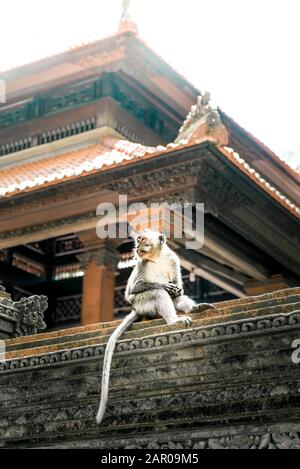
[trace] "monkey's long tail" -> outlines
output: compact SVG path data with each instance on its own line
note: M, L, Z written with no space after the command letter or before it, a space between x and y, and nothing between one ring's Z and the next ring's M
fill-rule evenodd
M102 381L101 398L100 402L99 409L96 419L97 424L100 425L104 416L108 399L109 380L111 364L114 350L117 342L120 336L136 321L138 317L137 313L133 310L123 321L116 329L111 336L107 344L105 352L103 367Z

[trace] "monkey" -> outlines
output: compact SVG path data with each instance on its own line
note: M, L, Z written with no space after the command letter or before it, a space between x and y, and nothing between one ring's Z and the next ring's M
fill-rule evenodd
M209 309L216 309L212 304L205 303L198 305L191 299L184 294L180 262L179 258L167 244L166 235L148 230L144 230L135 240L135 255L137 262L126 285L125 298L132 308L131 312L116 329L111 336L106 347L103 366L101 397L98 413L96 419L97 425L101 424L105 413L108 397L110 367L114 349L119 338L134 322L143 317L153 318L162 317L167 324L181 323L186 326L191 325L192 319L188 314L194 311L200 312ZM181 317L177 315L177 311L184 313Z

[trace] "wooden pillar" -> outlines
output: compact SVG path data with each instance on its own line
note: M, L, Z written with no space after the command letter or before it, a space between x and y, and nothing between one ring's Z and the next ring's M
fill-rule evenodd
M81 319L82 325L86 325L113 321L114 317L115 276L115 268L117 263L118 255L114 245L109 241L103 241L98 239L94 233L87 232L79 236L84 244L84 252L78 256L85 273L83 283L82 308Z

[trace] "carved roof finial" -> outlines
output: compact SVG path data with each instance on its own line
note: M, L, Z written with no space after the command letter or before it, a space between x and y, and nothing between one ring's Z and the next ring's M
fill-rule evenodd
M130 7L130 0L122 0L123 15L121 16L125 17L123 16L127 16L129 15Z
M191 107L191 110L181 128L175 143L179 143L183 141L190 143L199 143L203 141L211 141L219 145L227 145L228 141L228 136L226 128L222 123L220 115L217 108L214 108L211 103L211 98L210 93L206 92L202 95L198 96L196 104Z
M137 35L138 33L138 28L132 17L130 12L131 2L130 0L122 0L122 13L121 20L119 24L118 33L129 32L131 32Z

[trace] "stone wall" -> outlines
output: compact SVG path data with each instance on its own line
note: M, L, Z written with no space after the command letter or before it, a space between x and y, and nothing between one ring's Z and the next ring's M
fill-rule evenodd
M300 338L300 287L257 297L240 299L216 304L218 312L195 313L192 327L183 330L181 325L167 326L160 319L139 323L131 328L119 343L113 361L108 411L101 427L97 428L95 422L100 393L102 364L106 341L117 323L107 323L6 341L8 362L0 364L0 444L5 447L96 448L249 448L277 448L300 447L300 365L292 362L293 341Z

